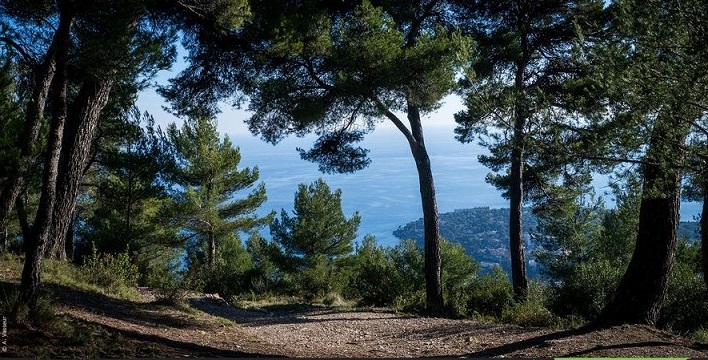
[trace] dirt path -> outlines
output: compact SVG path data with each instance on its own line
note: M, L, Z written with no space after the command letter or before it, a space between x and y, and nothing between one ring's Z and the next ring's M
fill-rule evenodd
M41 340L42 344L53 348L40 353L36 352L37 340L15 341L15 345L24 349L13 354L36 356L67 357L79 355L91 357L138 357L142 356L177 357L236 357L277 356L300 357L424 357L440 356L491 357L617 356L628 357L708 357L708 349L689 340L644 326L624 326L595 331L576 330L560 332L543 329L483 324L471 321L421 317L379 312L334 311L330 309L307 306L276 306L263 310L248 310L232 307L217 297L193 294L188 300L189 307L180 308L155 304L147 291L143 302L129 302L63 288L58 290L59 311L71 321L88 329L85 336L67 335L69 339Z
M211 299L191 299L191 306L210 314L230 319L241 326L244 332L255 338L267 339L267 343L279 349L278 354L301 357L413 357L458 356L472 357L507 356L519 357L578 356L706 357L708 352L699 348L690 340L668 334L646 326L622 326L596 331L579 330L555 332L546 329L526 328L504 325L488 325L466 320L432 318L373 312L342 312L313 308L278 309L268 312L237 309Z

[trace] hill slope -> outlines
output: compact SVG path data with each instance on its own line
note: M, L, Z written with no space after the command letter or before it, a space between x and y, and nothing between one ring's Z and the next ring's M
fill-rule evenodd
M509 243L509 220L510 212L508 208L492 209L488 207L477 207L479 208L462 209L440 214L440 230L441 236L452 242L461 244L470 256L481 263L483 267L488 268L497 265L501 266L506 272L510 274ZM537 245L528 234L537 227L537 219L528 208L524 210L524 235L528 264L528 274L532 277L539 272L531 254ZM414 239L421 247L423 244L423 220L419 219L398 228L393 234L400 239ZM679 236L684 237L691 241L696 241L699 237L699 226L697 222L680 222Z

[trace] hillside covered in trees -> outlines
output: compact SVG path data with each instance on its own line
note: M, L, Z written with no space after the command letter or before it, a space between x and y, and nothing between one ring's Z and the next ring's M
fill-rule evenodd
M487 206L467 209L458 209L452 212L440 214L440 230L441 236L453 243L460 244L468 255L480 262L481 266L488 270L494 266L500 266L506 273L510 273L509 238L508 239L509 213L509 208L492 209ZM419 246L423 243L423 220L419 219L401 226L392 233L399 239L414 239ZM526 248L532 253L539 246L532 235L538 232L536 216L527 207L524 214L524 236ZM699 223L694 221L682 221L679 225L678 233L680 238L686 239L689 243L694 243L700 240ZM538 268L532 257L528 262L529 276L533 277L539 275Z

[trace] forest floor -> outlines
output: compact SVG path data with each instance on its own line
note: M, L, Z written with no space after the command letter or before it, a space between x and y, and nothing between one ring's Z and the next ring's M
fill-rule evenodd
M15 357L332 357L555 357L563 356L626 357L708 357L708 346L648 326L626 325L597 330L557 330L482 323L473 321L423 317L385 312L341 310L323 307L299 305L275 305L267 307L246 309L233 307L214 295L190 294L182 306L160 304L149 289L140 289L141 301L126 301L54 284L47 284L54 296L58 313L64 325L51 330L8 324L6 354Z

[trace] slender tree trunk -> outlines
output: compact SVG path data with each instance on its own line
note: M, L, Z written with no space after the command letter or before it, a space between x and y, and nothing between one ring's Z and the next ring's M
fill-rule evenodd
M35 149L43 121L43 117L46 101L58 66L62 68L66 64L57 64L57 57L58 47L67 42L72 22L66 20L61 23L56 31L42 63L38 68L34 80L31 96L25 108L25 119L22 133L17 142L17 147L20 151L20 156L9 169L9 173L4 174L7 180L0 191L0 233L6 233L14 204L22 189L29 168L35 155Z
M513 116L513 128L509 187L510 209L510 226L509 230L510 242L510 257L512 276L512 285L515 299L522 302L526 299L528 291L528 284L524 249L525 245L523 234L524 172L525 133L524 129L528 116L529 111L526 104L525 73L529 58L528 49L528 24L520 17L518 26L522 35L520 41L523 53L522 58L517 62L514 85L516 95Z
M707 183L703 185L703 200L701 217L700 222L701 248L701 257L703 273L703 279L707 289L708 289L708 179L705 179Z
M216 255L216 238L214 233L211 229L209 232L208 230L208 264L209 268L214 269L215 265Z
M415 142L410 144L417 168L422 205L424 224L425 279L426 283L426 307L428 312L433 315L441 315L444 307L441 275L441 261L439 227L439 219L435 191L434 181L431 166L430 159L425 146L422 126L419 109L414 106L408 105L408 117L411 127L411 132Z
M62 147L62 139L68 112L66 103L67 91L67 61L70 29L73 23L73 12L63 10L60 2L60 20L58 32L62 32L64 36L58 37L57 48L57 63L62 65L57 69L53 84L55 84L54 105L52 121L50 129L48 145L44 165L41 196L38 210L29 237L25 239L25 257L21 281L21 294L22 302L28 305L32 308L36 306L39 294L41 266L51 225L56 196L56 190L58 170Z
M654 325L658 318L659 312L665 298L672 269L679 222L680 189L683 172L679 166L684 157L684 151L681 146L684 142L687 132L686 125L661 113L655 125L646 156L646 163L643 168L643 184L639 218L639 226L635 249L627 269L616 291L613 299L603 310L598 321L605 324L620 323L642 323Z
M514 295L517 301L522 301L526 299L528 288L528 283L526 271L526 265L524 249L523 218L523 200L524 196L523 181L523 144L522 133L515 131L514 147L512 151L509 192L510 204L510 227L509 231L510 239L510 253L512 280Z

